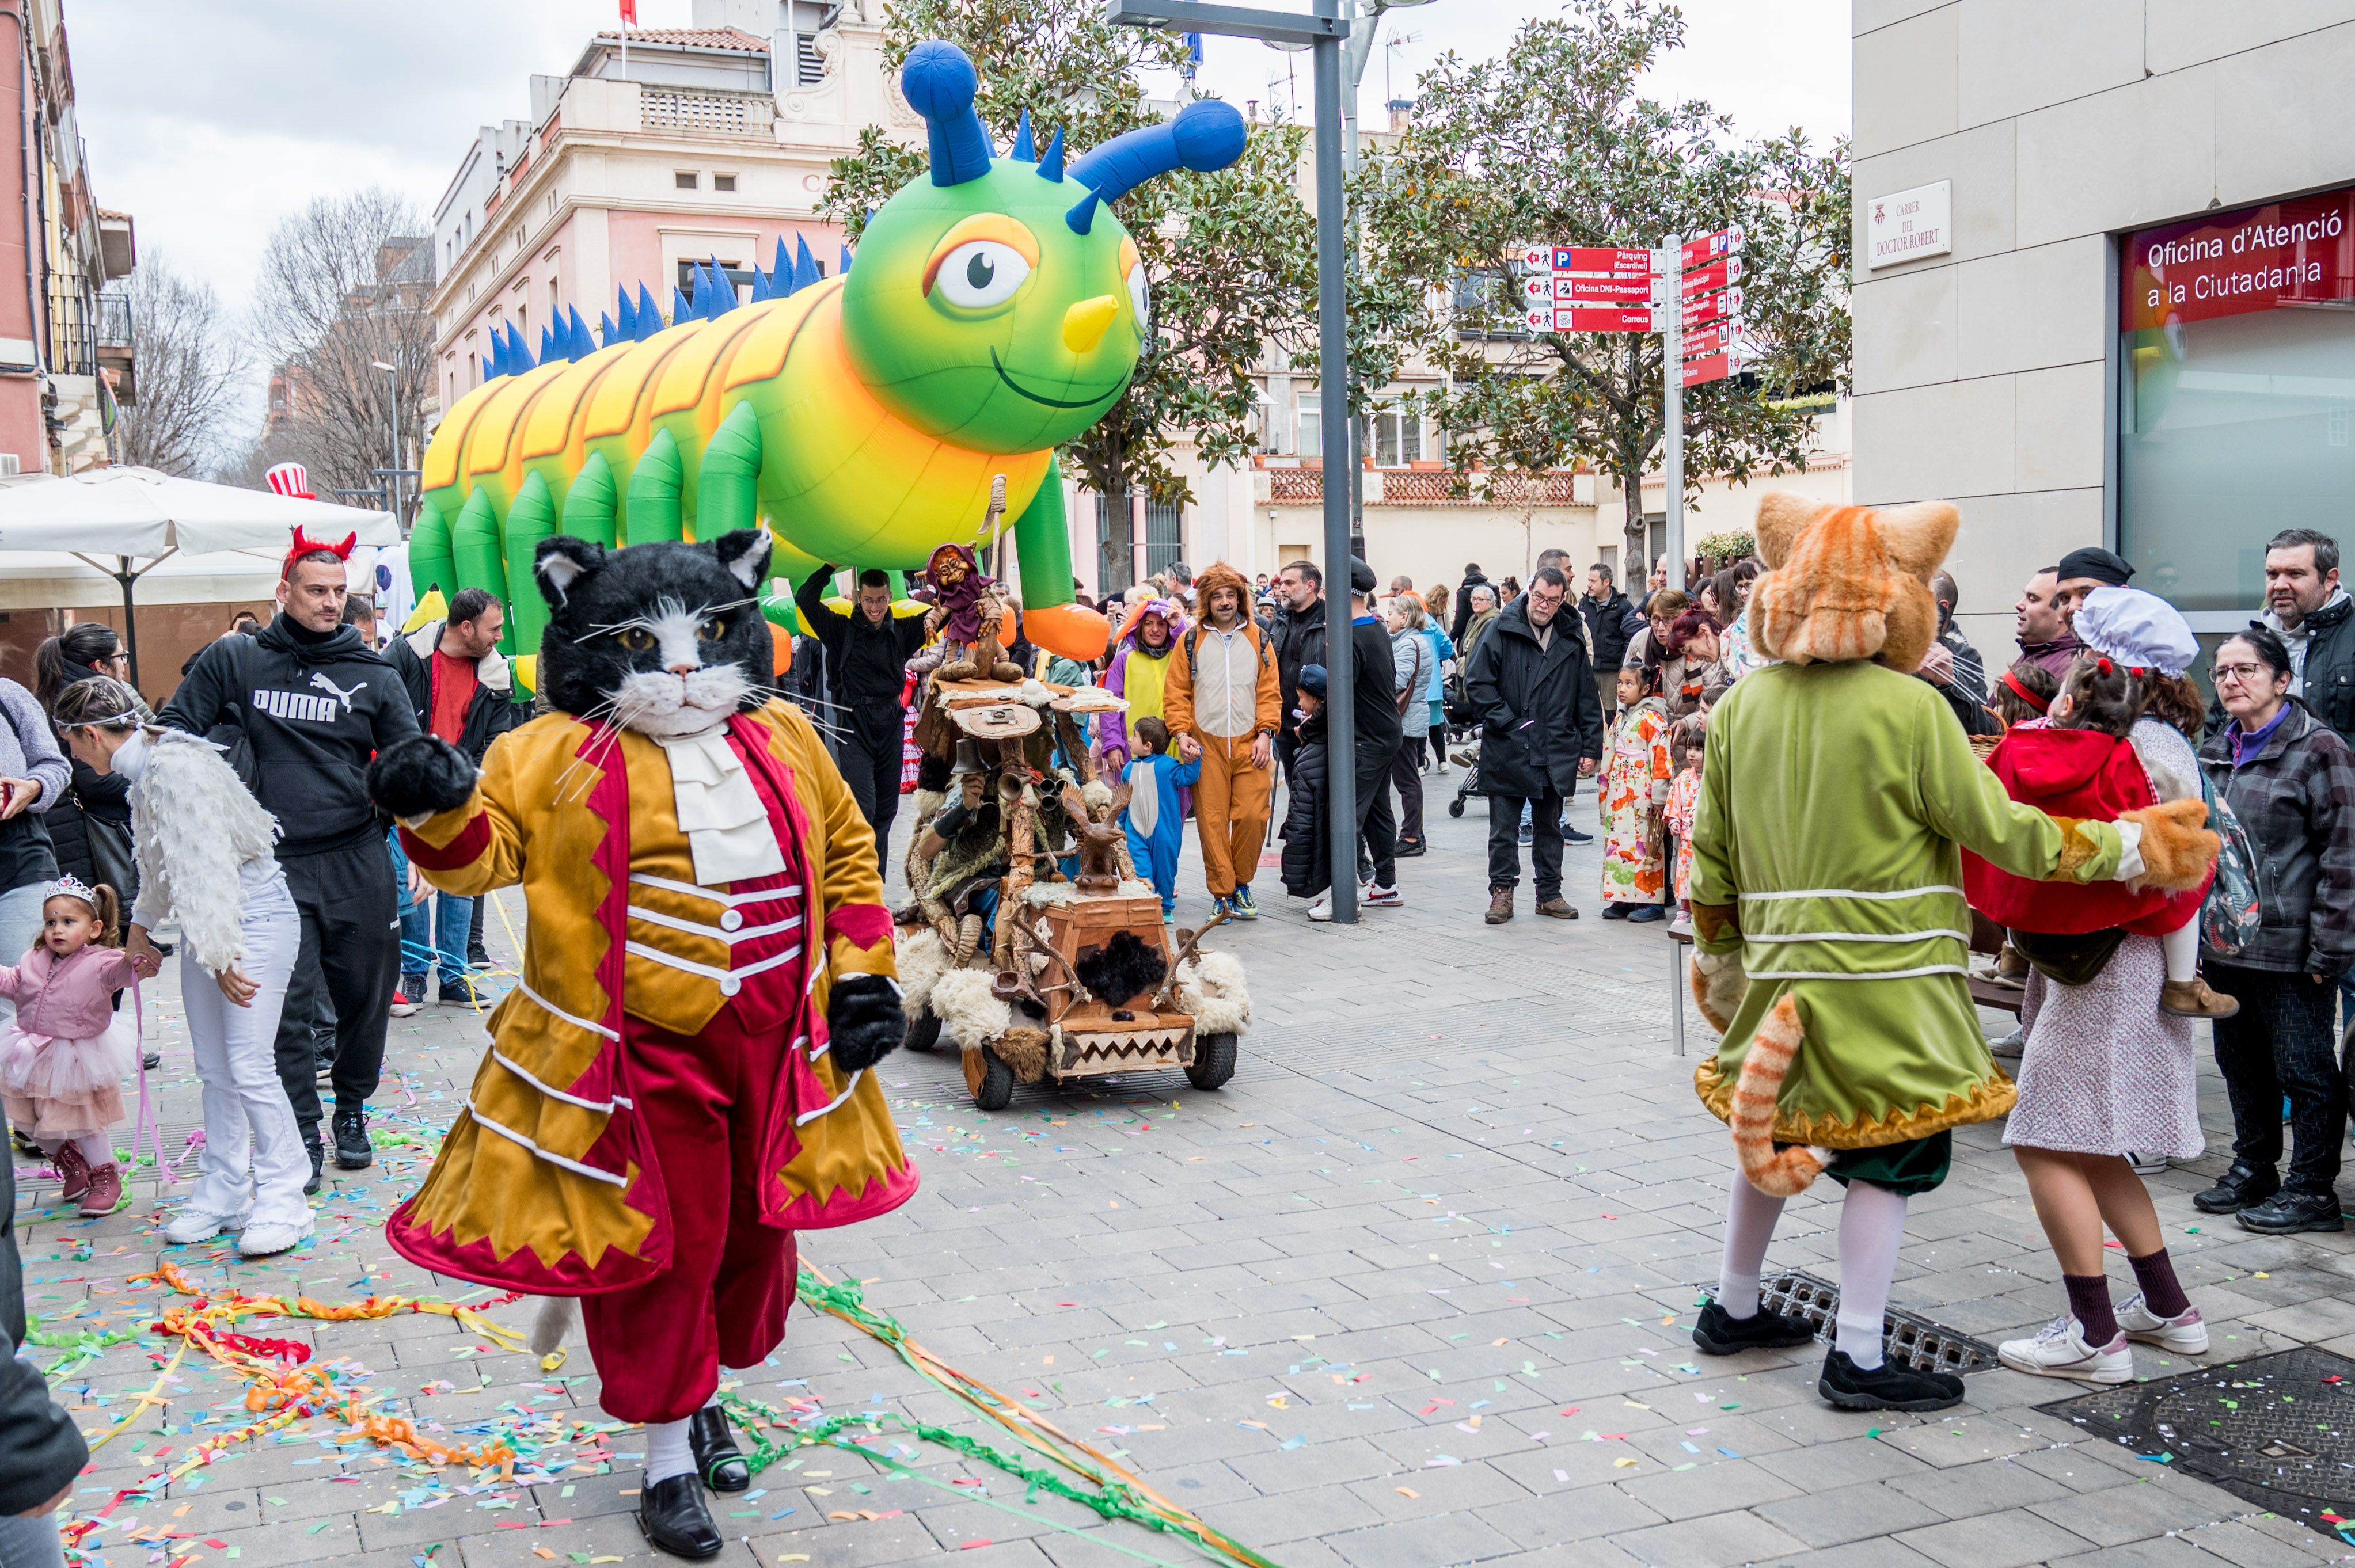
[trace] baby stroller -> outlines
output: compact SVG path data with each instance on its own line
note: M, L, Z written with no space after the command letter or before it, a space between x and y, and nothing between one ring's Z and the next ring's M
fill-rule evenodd
M1468 798L1480 792L1479 752L1480 715L1470 707L1460 670L1450 675L1444 689L1443 715L1446 722L1439 737L1444 756L1448 736L1461 730L1467 736L1467 747L1454 758L1464 768L1464 775L1453 799L1448 802L1447 810L1452 819L1464 817Z

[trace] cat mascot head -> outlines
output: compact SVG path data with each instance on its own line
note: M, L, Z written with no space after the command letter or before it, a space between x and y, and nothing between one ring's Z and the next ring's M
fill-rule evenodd
M774 644L756 595L772 555L772 536L765 528L732 532L704 543L653 542L613 550L568 535L547 538L537 546L533 574L551 609L537 666L539 687L553 708L661 739L698 734L762 705L773 676Z
M1928 585L1958 532L1959 514L1953 505L1934 501L1877 509L1833 506L1785 493L1769 493L1759 501L1755 541L1767 571L1756 582L1749 609L1752 642L1766 656L1796 664L1871 659L1905 674L1914 673L1938 633L1937 608Z

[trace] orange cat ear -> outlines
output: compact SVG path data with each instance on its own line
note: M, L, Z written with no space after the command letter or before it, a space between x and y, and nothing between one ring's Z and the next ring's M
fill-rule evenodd
M1754 538L1762 560L1769 571L1785 566L1799 535L1807 526L1833 509L1831 505L1789 493L1769 492L1759 499Z
M1926 581L1942 565L1959 530L1959 512L1953 504L1942 502L1925 502L1878 509L1876 514L1882 546L1893 564L1912 576Z

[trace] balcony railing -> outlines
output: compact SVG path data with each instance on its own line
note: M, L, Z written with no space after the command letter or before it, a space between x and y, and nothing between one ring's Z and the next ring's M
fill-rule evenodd
M1567 507L1576 503L1573 471L1554 470L1534 475L1508 471L1487 471L1465 475L1443 470L1376 469L1365 473L1365 500L1369 505ZM1322 470L1303 468L1268 468L1271 504L1315 504L1323 499Z
M57 374L91 376L97 374L95 315L90 298L72 287L69 279L62 274L51 279L48 290L48 321L50 335L50 366Z
M774 103L767 96L641 90L642 122L645 130L694 135L768 140L773 137Z
M102 291L97 297L98 311L96 342L101 348L128 348L133 344L132 302L125 294Z

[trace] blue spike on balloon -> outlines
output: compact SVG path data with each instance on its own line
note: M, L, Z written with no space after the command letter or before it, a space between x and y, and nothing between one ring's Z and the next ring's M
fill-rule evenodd
M504 360L504 344L497 329L495 325L490 334L488 351L484 356L484 378L487 380L498 378L506 374Z
M695 319L692 306L683 292L675 285L672 295L670 316L670 324L675 326Z
M774 294L771 287L769 275L762 270L756 260L751 267L752 280L750 290L749 302L757 303L773 298Z
M734 285L714 255L709 261L712 294L709 319L714 319L736 308L739 302Z
M507 330L507 349L509 374L520 375L536 367L536 362L523 340L519 330L510 323Z
M793 290L796 291L818 282L821 275L805 238L797 236L795 259L793 274Z
M1025 108L1021 111L1015 139L1009 155L1013 160L1036 163L1037 158L1028 109Z
M620 341L622 336L611 313L601 312L598 334L601 344L608 344Z
M546 363L556 352L549 326L544 323L540 335L538 360L541 363Z
M847 245L841 246L838 271L842 275L847 275L851 269L853 260L852 253Z
M1092 218L1100 198L1096 191L1090 189L1081 201L1066 213L1066 224L1074 234L1084 236L1091 232Z
M776 241L774 258L772 264L771 270L776 290L781 295L790 291L786 285L791 275L792 262L788 253L783 234L780 232Z
M570 358L576 362L593 355L599 346L585 321L576 307L568 306L570 332Z
M1042 178L1053 183L1061 183L1064 176L1064 129L1059 126L1052 134L1047 152L1038 162L1037 174Z
M606 339L609 344L619 341L634 341L636 334L635 311L628 289L624 284L618 289L618 305L613 319L613 325Z
M635 339L640 342L651 337L663 329L665 323L646 283L642 280L638 286L635 308Z

